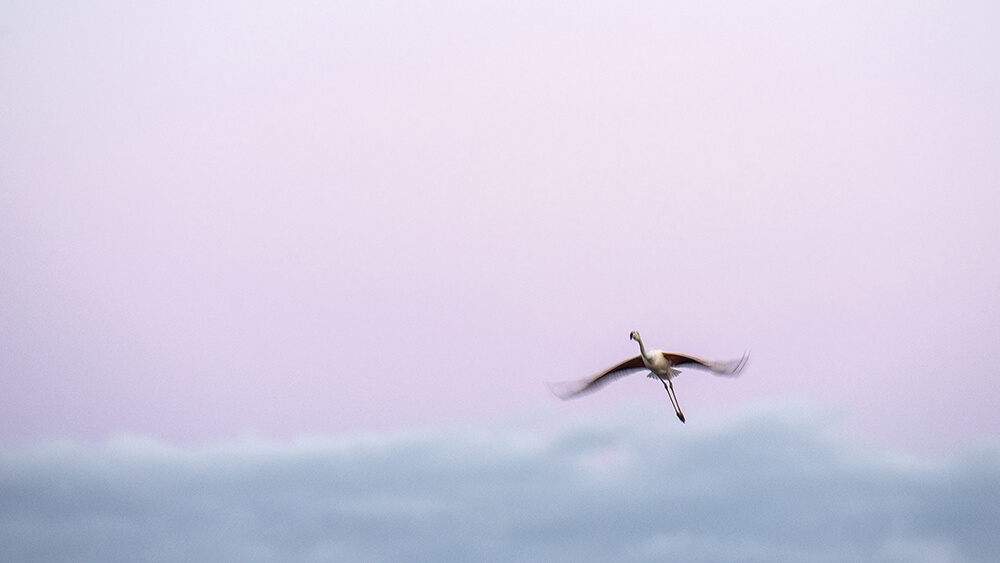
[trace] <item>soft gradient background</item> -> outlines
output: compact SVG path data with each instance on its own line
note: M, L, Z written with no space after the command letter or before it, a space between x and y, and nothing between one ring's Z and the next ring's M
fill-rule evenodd
M646 460L640 474L610 472L637 491L616 496L614 486L601 499L644 515L632 502L650 482L644 476L678 472L693 477L724 463L775 475L746 452L794 451L788 482L819 483L808 468L835 471L860 448L876 484L920 474L888 502L901 514L872 519L889 527L861 542L867 523L847 525L836 539L795 536L808 549L765 534L801 521L801 514L771 506L769 527L733 525L749 534L712 552L700 529L672 538L622 538L620 551L575 551L572 535L534 544L515 534L504 545L545 545L539 552L464 551L459 556L577 560L579 556L703 560L993 560L1000 550L987 529L914 525L926 494L944 523L1000 520L996 503L977 512L963 498L994 498L1000 488L1000 5L991 2L0 2L0 467L7 501L0 531L22 560L60 560L40 547L67 542L67 553L97 553L95 559L152 560L186 531L95 507L117 506L107 498L156 499L164 484L123 485L133 467L194 468L171 499L259 469L269 480L297 482L302 498L325 498L294 468L356 466L338 450L365 436L364 456L383 451L396 484L417 450L434 482L465 479L499 495L592 458L559 457L559 442L608 424L620 429L595 455L601 467L620 458ZM688 372L675 384L689 424L680 426L660 386L636 376L581 400L559 403L543 382L581 378L637 353L628 331L640 330L648 346L722 360L752 350L751 365L737 381ZM300 535L177 554L187 560L399 559L373 542L317 548ZM33 507L140 522L134 545L115 556L100 550L118 544L70 516L69 532ZM41 474L77 492L99 474L109 488L93 497L44 504L52 487L23 480ZM379 530L399 530L397 517L414 508L372 484L356 506L374 506L393 514ZM541 473L502 473L495 481L474 469L485 460L523 456ZM648 451L666 443L674 456L713 451L683 466L660 465ZM355 516L302 524L335 535L346 521L368 531ZM746 437L747 420L762 430L735 454L723 445ZM259 523L252 498L232 512ZM672 508L664 501L648 518L666 522ZM475 441L494 454L460 456ZM526 455L518 436L542 436ZM497 531L505 517L484 520L481 530ZM723 496L724 512L749 498ZM154 500L142 513L171 514Z

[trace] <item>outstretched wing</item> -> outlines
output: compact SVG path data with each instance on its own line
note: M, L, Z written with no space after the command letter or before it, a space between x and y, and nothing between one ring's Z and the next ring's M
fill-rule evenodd
M635 356L589 379L556 383L546 383L550 390L561 399L568 399L592 392L615 380L628 375L637 370L646 369L640 356Z
M741 359L729 361L708 361L685 355L669 353L663 352L662 356L674 366L695 364L690 367L700 367L711 371L719 375L732 376L738 375L745 366L749 356L749 352L745 352Z

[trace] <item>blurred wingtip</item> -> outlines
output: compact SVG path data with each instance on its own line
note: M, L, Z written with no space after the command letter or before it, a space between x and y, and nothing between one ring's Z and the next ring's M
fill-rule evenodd
M712 368L717 374L728 376L738 376L743 370L745 368L750 356L750 351L746 350L740 359L721 363Z
M546 386L551 393L560 399L565 400L575 397L580 391L580 387L577 382L567 381L562 382L545 382Z

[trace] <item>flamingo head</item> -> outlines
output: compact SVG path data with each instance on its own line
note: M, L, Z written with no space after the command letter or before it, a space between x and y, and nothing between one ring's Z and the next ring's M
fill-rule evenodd
M639 341L641 341L640 338L638 331L632 331L630 334L630 340Z

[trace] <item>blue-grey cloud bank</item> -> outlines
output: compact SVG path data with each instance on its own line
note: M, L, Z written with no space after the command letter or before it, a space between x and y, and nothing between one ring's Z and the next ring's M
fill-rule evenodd
M5 449L0 458L0 541L9 561L431 561L454 560L507 561L995 561L1000 554L1000 541L993 527L1000 521L1000 447L973 445L939 459L923 459L854 441L835 415L786 406L754 409L724 420L704 416L684 426L664 414L641 411L566 423L540 421L473 428L449 428L272 444L249 440L237 444L185 449L129 438L96 446L64 442Z

